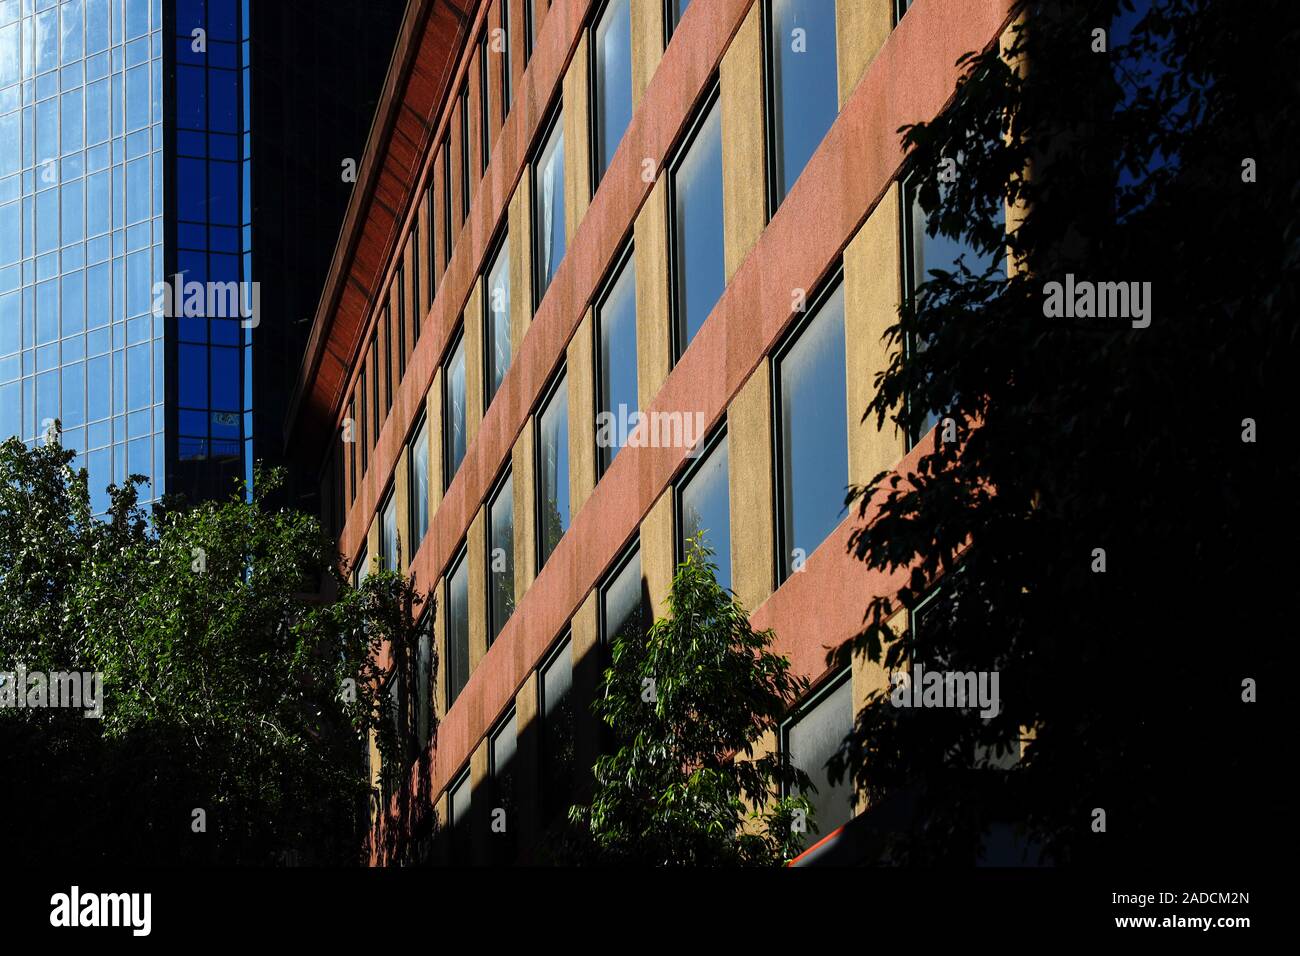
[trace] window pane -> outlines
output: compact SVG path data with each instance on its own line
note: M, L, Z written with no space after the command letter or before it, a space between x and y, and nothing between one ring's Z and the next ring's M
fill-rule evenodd
M463 864L472 860L471 803L471 778L467 772L453 787L449 796L451 836L450 847L453 862Z
M385 570L400 570L400 547L397 528L397 511L395 494L390 496L383 509L381 529L381 535Z
M569 485L567 381L562 377L553 395L538 419L538 464L539 548L538 571L542 569L567 528L570 520Z
M627 561L614 579L606 585L602 595L602 640L607 644L611 644L615 636L632 637L643 637L647 628L648 609L645 604L639 548Z
M513 101L512 50L510 26L510 5L509 0L499 0L501 38L502 102L502 111L503 119L509 112Z
M469 98L468 81L462 87L460 95L460 161L461 195L460 218L462 223L467 219L469 207L470 191L470 165L469 156L470 152L469 129Z
M776 206L783 200L838 115L835 3L824 0L771 0L770 58L774 137Z
M540 303L563 258L565 251L564 170L564 152L562 118L557 115L552 131L536 162L534 176L533 212L536 271L536 285L535 302Z
M927 216L919 201L916 189L910 181L905 188L904 207L906 242L908 292L915 296L919 287L932 278L933 271L958 272L960 263L976 275L997 266L1002 258L1001 250L989 259L983 259L974 244L966 237L951 238L940 233L930 236L926 229ZM937 424L941 413L929 408L915 436L910 436L913 441L924 435ZM907 343L909 351L922 351L926 344L914 338ZM946 200L947 185L939 185L941 206ZM996 221L1005 224L1005 211L999 210Z
M597 182L602 178L631 120L631 33L629 0L610 0L595 29L595 54L597 170Z
M417 743L421 754L429 745L432 713L431 692L432 646L432 617L426 614L419 631L417 652L416 686L415 690Z
M543 796L544 812L547 818L567 811L574 775L574 733L576 724L573 703L573 676L571 644L566 636L560 650L543 668L540 681L541 703L543 726L542 740Z
M462 338L455 347L444 369L444 431L445 439L444 462L444 487L449 487L463 461L466 450L466 377L464 343Z
M782 576L791 572L797 560L811 554L837 524L845 512L844 499L848 481L845 353L842 285L838 286L778 363L780 413L782 501Z
M678 352L683 352L715 305L724 288L725 276L722 195L721 128L720 108L715 100L673 176L673 228L675 243L675 261Z
M488 555L490 606L489 642L495 639L513 612L515 600L513 537L513 494L512 475L507 477L491 503L488 533Z
M607 469L628 437L638 406L635 267L630 256L597 311L597 333L599 337L599 400L596 437L602 473Z
M831 783L826 765L846 735L850 732L853 718L850 680L845 680L787 729L787 753L791 764L807 773L817 790L807 795L814 811L814 819L820 835L824 836L848 821L852 815L852 784L846 777L836 784Z
M722 587L729 589L731 584L730 525L728 479L728 439L724 436L691 476L680 493L679 544L682 556L686 555L686 540L702 532L704 543L714 551L713 560L717 567L717 580Z
M502 381L511 361L511 349L509 316L510 310L509 255L508 236L502 238L500 248L489 267L487 278L487 296L485 322L485 334L488 365L486 405L490 403Z
M449 709L467 683L469 676L469 647L468 566L463 555L448 577L446 603L448 698L447 705Z
M429 449L427 429L427 421L420 426L411 444L408 459L410 463L409 489L411 516L411 538L410 549L412 556L423 540L429 524Z
M495 862L508 862L514 858L516 845L515 838L518 825L518 806L516 784L515 762L517 751L517 715L512 711L492 737L490 753L494 810L504 810L504 831L492 830Z

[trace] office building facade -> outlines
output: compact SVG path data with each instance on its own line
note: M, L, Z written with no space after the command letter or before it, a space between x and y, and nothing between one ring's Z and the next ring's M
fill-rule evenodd
M397 791L423 795L411 828L423 858L456 864L537 860L548 830L589 784L601 734L586 712L614 633L660 615L685 538L700 531L716 553L719 576L812 686L765 748L779 748L819 784L815 803L823 837L865 807L846 782L831 784L824 765L884 670L859 659L847 670L828 669L826 651L856 634L871 596L896 590L902 580L867 572L846 550L857 516L844 508L845 488L914 464L934 435L909 438L861 419L887 355L882 339L914 277L951 262L961 249L923 235L912 209L898 127L936 114L952 93L960 54L996 43L1007 25L1008 3L930 0L414 0L409 4L360 178L317 314L287 424L289 454L316 474L322 513L351 567L401 569L432 595L413 680L392 688L402 710L424 729L417 749L427 758L396 768ZM394 841L375 841L371 860L387 864ZM439 836L425 845L423 827L436 818Z

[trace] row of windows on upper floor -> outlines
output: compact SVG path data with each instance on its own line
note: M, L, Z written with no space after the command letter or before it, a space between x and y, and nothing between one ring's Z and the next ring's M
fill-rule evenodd
M381 309L347 409L343 448L330 466L351 505L379 433L420 332L419 318L434 297L437 270L447 268L456 236L453 230L453 182L458 180L460 219L467 219L470 200L469 80L459 92L459 175L452 174L450 130L441 142L441 263L431 233L437 220L434 184L426 192L428 232L413 226L406 255L395 272L396 294ZM763 0L769 120L770 210L777 208L838 114L835 5L831 0ZM673 356L682 355L725 288L722 121L716 86L695 116L667 168ZM599 182L630 121L632 93L630 0L607 0L591 22L594 179ZM532 309L539 306L566 253L564 128L558 107L543 129L530 167L532 206ZM483 277L484 411L511 363L509 244L503 230L487 259ZM466 450L464 334L458 334L443 368L449 424L445 437L443 480L449 485ZM478 41L481 173L488 157L489 41L486 32ZM498 6L501 58L499 78L503 116L510 108L509 0ZM628 389L611 370L609 386L630 409L635 409L635 382ZM525 58L542 0L525 1ZM664 15L669 35L688 4L669 0ZM611 365L635 366L634 350L612 349ZM339 527L344 496L335 493L334 529ZM420 282L420 268L427 269L425 287Z

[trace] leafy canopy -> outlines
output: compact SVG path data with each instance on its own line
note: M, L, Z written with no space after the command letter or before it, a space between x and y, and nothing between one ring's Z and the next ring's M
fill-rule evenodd
M804 796L781 796L781 788L805 793L812 787L805 773L785 765L777 752L755 754L762 739L775 732L793 701L808 687L805 680L791 674L788 659L769 650L774 632L755 632L745 611L717 582L710 551L696 535L672 580L666 616L657 620L647 633L621 632L612 640L612 661L593 709L613 733L614 751L598 758L595 768L596 786L590 805L573 807L570 820L589 838L588 853L597 862L643 865L776 865L800 852L805 832L812 829L810 805ZM797 817L809 822L805 828L794 825Z
M404 640L418 595L395 574L372 574L360 589L352 589L334 567L335 553L315 518L266 504L282 479L278 473L259 474L250 500L240 488L226 501L156 511L151 520L138 505L137 476L111 491L106 521L91 516L85 470L72 471L73 453L54 442L29 449L14 438L0 445L0 672L92 671L104 675L104 712L101 720L86 719L79 710L0 709L0 752L24 786L4 788L2 818L43 836L27 846L35 858L58 852L74 859L150 863L198 862L355 861L368 820L361 739L374 728L385 751L393 747L394 729L376 692L378 651L385 640ZM316 595L330 578L338 598L326 604Z

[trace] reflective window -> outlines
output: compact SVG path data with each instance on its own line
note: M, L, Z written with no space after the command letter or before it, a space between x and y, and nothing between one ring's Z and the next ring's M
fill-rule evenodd
M492 829L494 844L493 860L498 863L508 862L514 858L516 850L516 835L518 831L518 800L516 759L518 746L516 713L513 708L490 737L490 772L493 794L493 812L502 811L500 818L505 827Z
M445 605L447 645L446 663L447 673L447 707L450 708L468 681L469 675L469 631L468 564L463 553L447 576Z
M835 3L824 0L768 0L768 46L767 57L772 145L773 212L781 204L838 114L838 89Z
M595 88L594 95L596 182L601 180L630 122L632 113L632 95L630 0L609 0L595 25L593 34L594 80Z
M485 321L485 351L487 362L485 407L489 405L502 381L511 361L509 251L508 236L503 235L498 249L489 265L486 278Z
M557 112L548 136L534 164L533 174L534 282L534 295L535 305L540 303L565 254L565 219L564 148L561 115Z
M451 787L448 800L449 810L450 847L452 863L465 865L472 861L473 856L471 791L471 779L467 769Z
M596 426L596 440L601 474L607 469L626 440L635 422L639 403L638 390L635 267L633 258L629 251L596 309L596 333L598 337L598 408Z
M539 683L539 708L542 719L541 759L543 812L547 819L566 813L572 796L575 764L575 734L576 724L574 708L572 651L570 639L566 635L556 651L541 668Z
M391 491L381 511L381 525L380 529L381 549L385 570L401 571L401 549L398 531L396 496Z
M416 743L421 754L427 749L431 736L433 702L432 697L432 613L426 613L419 627L417 643L415 703L416 709Z
M469 120L469 98L468 81L461 87L460 98L460 171L461 193L460 221L463 223L468 217L470 198L470 157Z
M569 525L570 517L568 444L568 416L567 381L563 372L537 417L537 460L538 554L537 567L539 574Z
M501 62L502 113L503 118L508 115L513 102L512 52L510 22L510 0L500 0L499 7L500 16L501 44L500 58Z
M778 404L779 498L781 510L779 525L781 578L796 570L836 526L846 512L844 500L848 482L846 368L842 285L837 280L834 288L810 314L810 318L780 354L774 366Z
M721 112L715 95L687 140L682 157L670 168L669 199L673 253L671 265L673 271L676 349L678 355L684 352L720 297L725 286L722 159L721 154Z
M785 752L790 763L807 774L817 790L806 795L813 809L819 836L823 837L852 818L853 783L846 777L833 785L829 779L828 762L853 727L852 682L846 677L808 706L785 728L784 737Z
M962 264L975 275L1001 265L1002 252L985 259L967 237L952 238L939 233L928 235L926 211L921 207L915 180L910 178L903 187L904 275L904 288L914 299L914 305L920 303L919 286L933 278L934 271L957 272ZM915 434L908 436L912 445L934 427L941 416L937 410L928 409ZM925 343L910 335L905 345L911 354L925 349ZM945 202L946 185L940 183L940 205ZM996 217L1000 224L1005 224L1005 211L1000 209ZM909 404L915 400L908 396Z
M723 588L731 589L730 523L728 473L728 439L724 433L708 451L705 456L688 474L679 491L678 504L678 555L685 559L687 540L700 534L705 545L713 550L713 560L717 568L716 579Z
M408 490L410 514L410 552L413 557L425 536L429 523L430 483L429 479L430 469L429 446L427 421L422 421L408 449L408 465L409 469Z
M450 486L465 456L467 436L466 403L466 375L464 341L463 337L458 340L445 364L443 377L444 385L443 403L444 417L443 429L444 437L444 489Z
M607 645L611 645L615 637L643 637L649 625L649 614L642 578L639 548L635 548L617 569L612 579L603 586L601 594L601 639Z
M495 639L513 612L515 601L513 511L514 503L512 474L507 474L492 499L489 508L487 555L489 602L489 643Z

